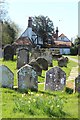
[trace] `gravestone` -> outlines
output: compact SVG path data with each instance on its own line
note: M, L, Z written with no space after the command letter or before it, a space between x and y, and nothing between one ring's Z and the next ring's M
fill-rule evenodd
M29 89L34 91L38 91L38 77L36 72L33 68L33 67L27 64L25 66L21 67L18 71L18 89L23 92L27 92Z
M9 44L8 44L4 46L4 57L3 55L4 59L5 60L13 60L14 55L14 51L13 47Z
M0 49L0 58L4 57L3 56L3 52L1 47Z
M35 59L33 59L29 62L29 66L30 65L34 68L37 73L37 75L41 76L42 73L42 69Z
M28 49L24 48L19 48L17 51L17 69L19 69L26 64L29 63L29 53Z
M80 74L75 80L75 92L79 92L80 94Z
M68 59L67 57L62 57L58 59L58 66L63 67L67 67Z
M61 68L57 67L54 67L52 68L46 72L45 81L45 90L54 90L52 91L59 90L63 90L66 84L66 74Z
M43 70L48 70L48 61L44 58L42 57L38 57L36 60L36 61L40 66Z
M43 51L41 53L41 57L45 58L48 62L48 66L51 67L53 67L52 60L52 52L48 49L43 50L45 49L40 50Z
M40 49L35 48L37 49L33 48L32 48L30 59L30 60L35 59L36 59L41 56L41 52Z
M0 68L0 74L2 74L0 77L0 86L9 88L13 88L14 80L14 75L12 71L6 66L5 65L1 65Z
M62 56L63 55L59 54L52 53L52 55L53 59L57 60L62 57Z

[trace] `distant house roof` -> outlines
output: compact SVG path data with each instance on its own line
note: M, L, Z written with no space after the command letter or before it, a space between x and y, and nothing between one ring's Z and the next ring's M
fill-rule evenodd
M31 40L27 37L22 37L18 38L13 44L16 45L32 45L33 44Z
M59 41L54 41L54 46L57 47L71 47L72 43L69 41L70 42L61 41L57 40Z
M70 41L67 36L62 33L58 38L58 40L65 41L65 42L69 42Z
M63 33L58 37L66 37Z

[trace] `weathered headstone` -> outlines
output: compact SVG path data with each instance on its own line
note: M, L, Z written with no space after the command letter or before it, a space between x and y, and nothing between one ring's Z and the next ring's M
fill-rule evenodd
M14 55L14 51L13 47L9 44L5 46L4 47L4 60L13 60Z
M27 64L25 66L21 67L18 71L18 88L20 91L27 92L29 89L34 91L38 91L38 77L36 72L33 68L33 67Z
M66 74L62 69L58 67L53 67L55 68L52 68L46 72L45 81L45 90L63 90L65 85L66 85Z
M3 56L2 53L3 55L2 48L0 48L0 49L0 58L4 57Z
M14 80L14 75L12 71L6 66L5 65L1 65L0 68L0 73L2 73L2 75L0 77L0 86L9 88L13 88Z
M43 70L48 70L48 62L45 58L41 57L38 57L36 60L37 62Z
M26 64L29 63L29 53L28 49L24 48L19 48L17 52L17 69L19 69Z
M41 53L41 57L45 58L48 62L48 66L51 67L53 67L52 60L52 54L50 50L48 49L43 50L45 49L40 50L43 51Z
M75 80L75 87L74 85L75 89L75 92L79 92L80 94L80 74Z
M41 56L41 54L40 49L37 49L33 48L31 52L30 60L35 59L36 59Z
M33 59L29 62L29 66L30 65L34 68L37 73L37 75L41 76L42 73L42 69L35 59Z
M68 59L67 57L62 57L58 59L58 66L63 67L67 67Z
M35 59L39 58L37 57L42 57L46 59L48 62L48 66L53 67L52 60L52 52L48 49L32 49L31 53L30 60Z
M57 60L62 57L62 56L63 55L59 54L52 53L52 55L53 59Z

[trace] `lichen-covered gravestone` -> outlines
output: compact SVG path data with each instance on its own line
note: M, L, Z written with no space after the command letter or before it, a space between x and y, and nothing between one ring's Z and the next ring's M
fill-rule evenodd
M2 87L13 88L14 80L14 75L12 71L6 66L5 65L1 65L0 68L0 75L1 73L0 80L0 86Z
M4 57L3 55L4 59L5 60L13 60L14 55L14 51L13 47L9 44L5 46L4 47Z
M44 58L42 57L38 57L36 60L36 61L40 66L43 70L48 70L48 61Z
M63 90L66 84L66 74L62 69L58 67L53 67L55 68L52 68L46 72L45 81L45 90Z
M19 48L17 52L17 69L19 69L23 66L29 62L29 53L28 49L24 48Z
M75 92L79 92L80 94L80 74L75 80Z
M38 77L36 72L33 68L33 67L27 64L25 66L21 67L18 71L18 89L23 92L27 92L29 89L34 91L38 91Z

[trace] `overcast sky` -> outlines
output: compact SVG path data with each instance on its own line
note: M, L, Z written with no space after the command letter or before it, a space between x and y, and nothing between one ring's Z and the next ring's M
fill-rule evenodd
M24 32L24 31L27 27L28 22L26 21L28 21L28 17L31 16L37 16L42 15L47 16L53 21L54 27L55 29L58 25L59 31L59 36L62 32L63 33L70 39L77 36L78 34L78 0L7 0L8 2L8 12L11 19L13 21L20 26L20 27L22 31L20 32Z

